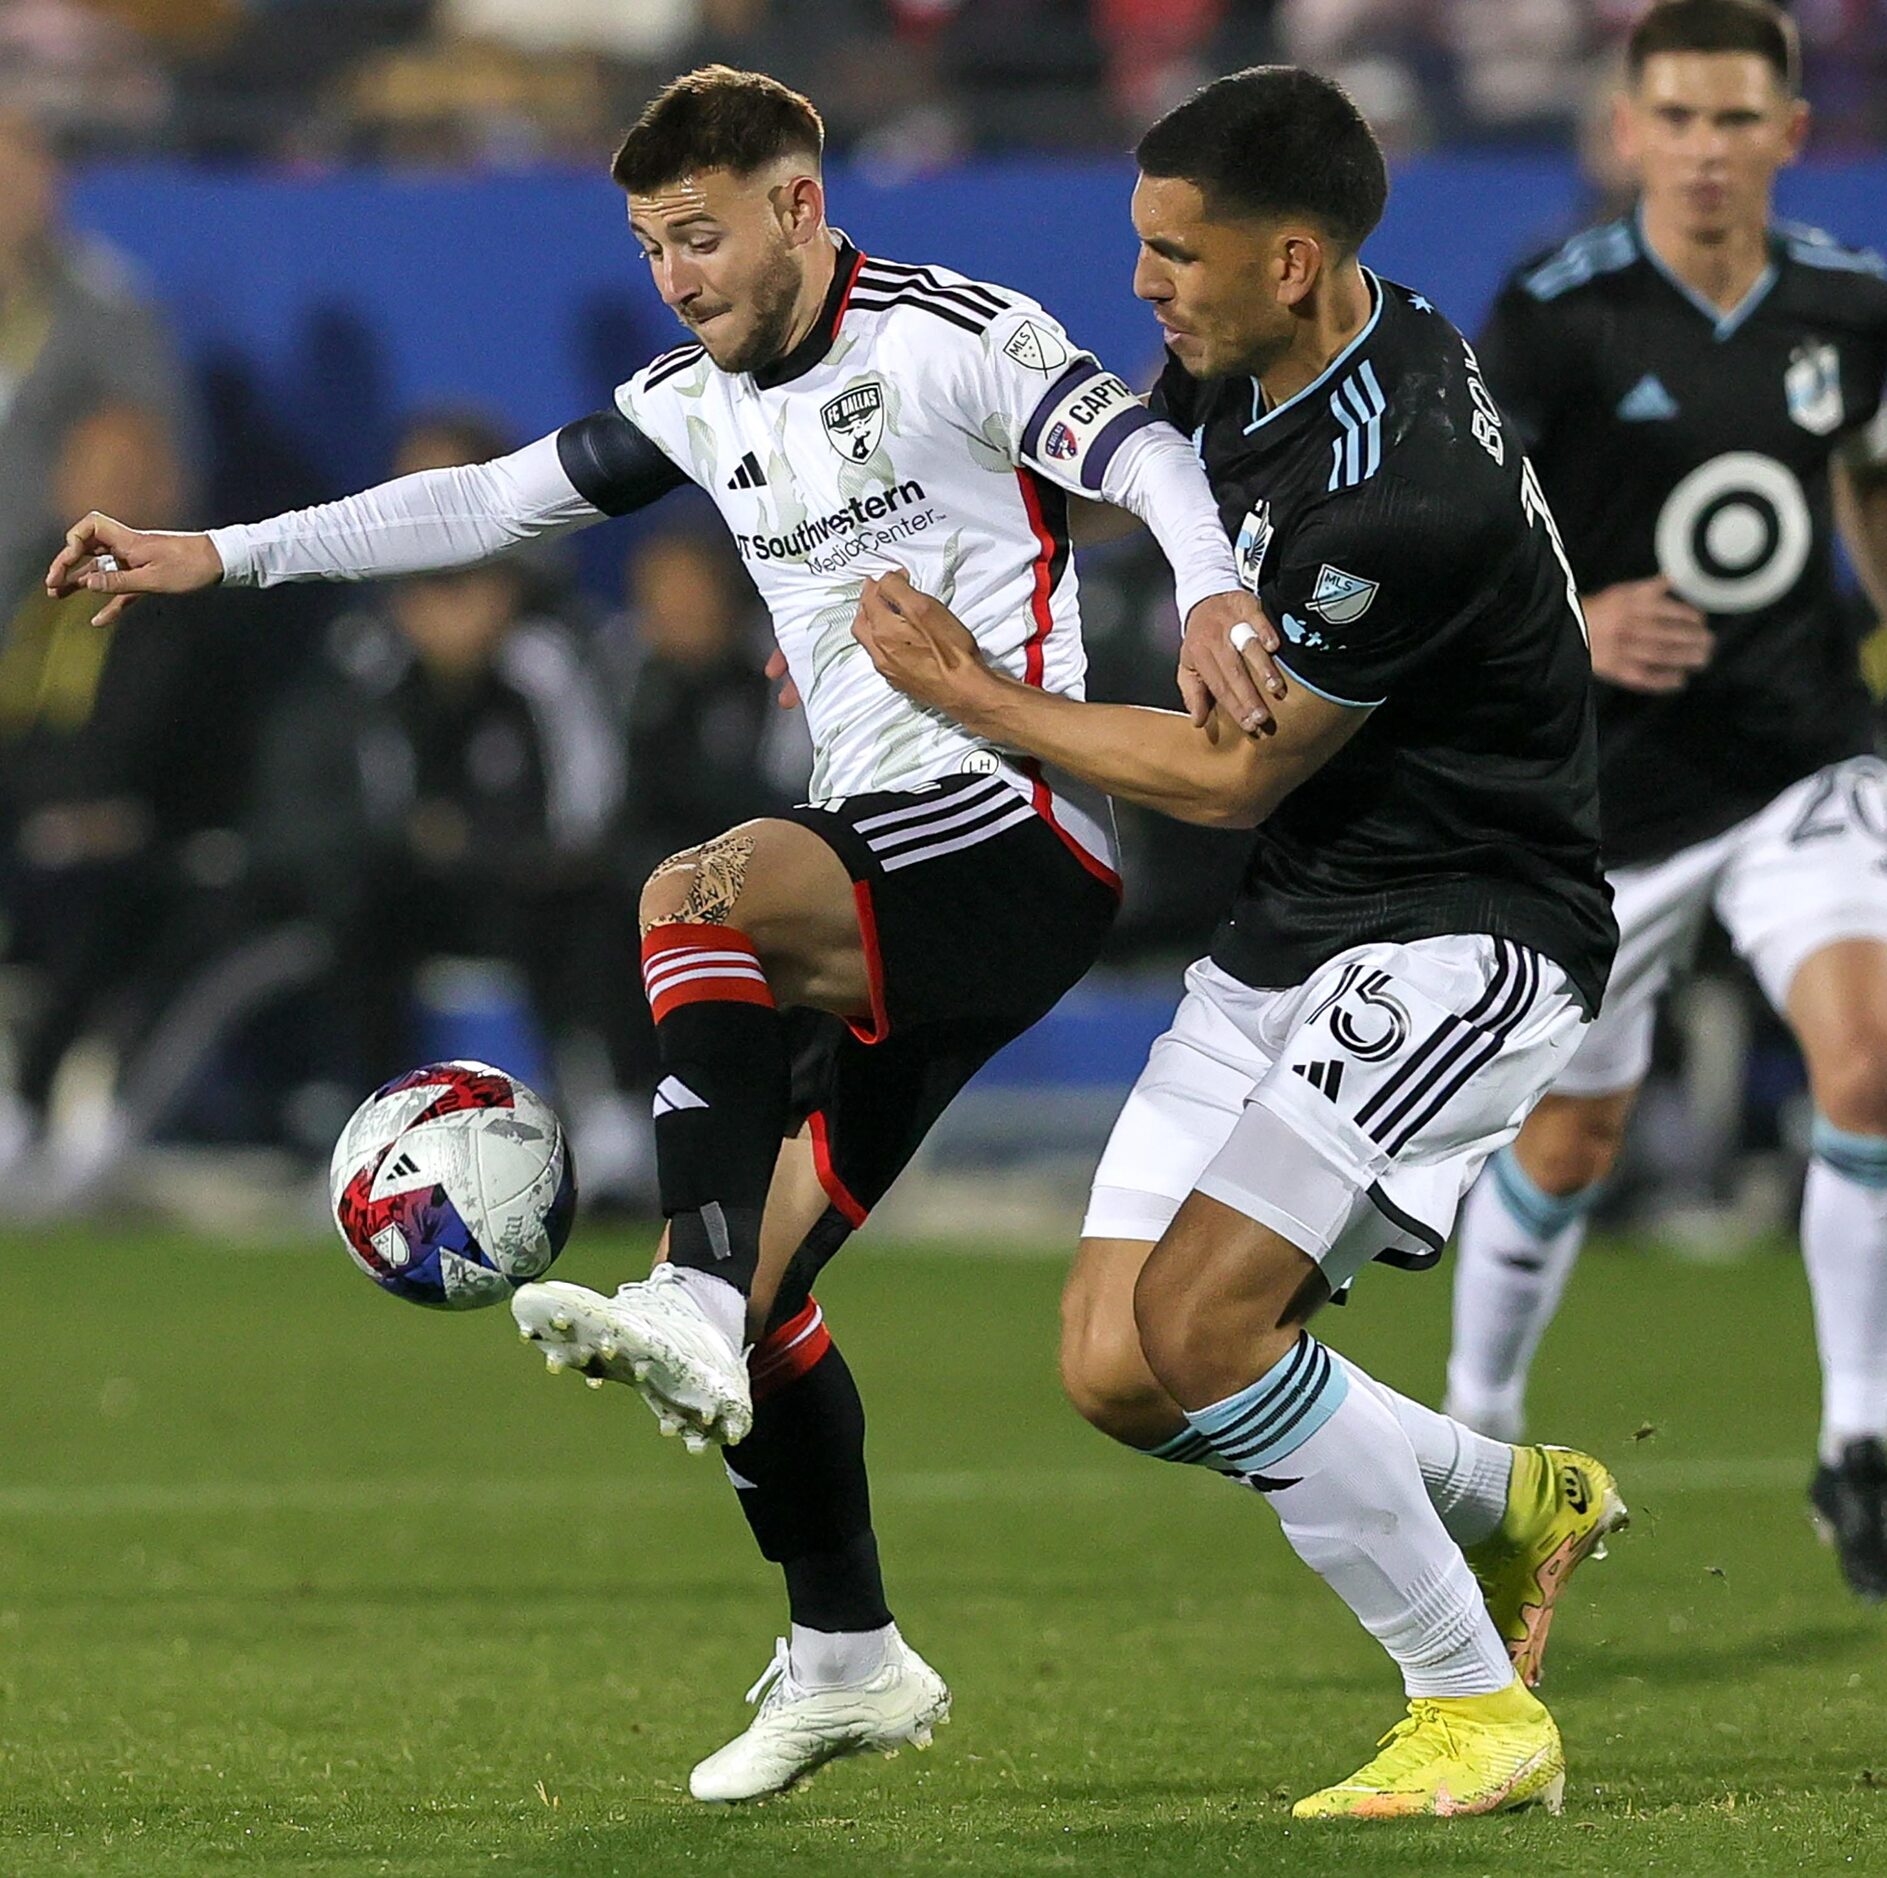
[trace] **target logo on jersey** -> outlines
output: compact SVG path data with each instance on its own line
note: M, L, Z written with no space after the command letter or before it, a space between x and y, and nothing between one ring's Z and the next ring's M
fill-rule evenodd
M353 1260L380 1288L413 1302L445 1309L477 1308L507 1299L516 1286L542 1276L564 1247L574 1218L577 1180L568 1144L556 1114L527 1085L486 1064L450 1061L417 1069L387 1082L358 1109L338 1141L330 1166L330 1192L337 1228Z

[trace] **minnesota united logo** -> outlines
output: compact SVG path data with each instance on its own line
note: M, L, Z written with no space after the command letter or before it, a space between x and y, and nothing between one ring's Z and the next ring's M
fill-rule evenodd
M1240 528L1235 545L1236 566L1241 583L1255 595L1258 590L1261 568L1273 536L1273 525L1268 501L1260 500L1248 513Z
M821 406L821 417L828 439L840 454L855 462L866 462L878 448L884 430L884 396L882 386L875 381L867 381L844 392Z
M1320 567L1308 605L1309 609L1334 625L1348 625L1361 618L1368 610L1379 590L1379 583L1365 580L1329 564Z
M1790 416L1798 425L1816 435L1826 435L1839 427L1845 415L1838 348L1830 342L1797 346L1785 374L1785 395Z

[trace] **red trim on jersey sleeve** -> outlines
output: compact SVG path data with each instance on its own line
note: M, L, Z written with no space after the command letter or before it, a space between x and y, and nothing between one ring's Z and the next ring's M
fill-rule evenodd
M883 962L870 886L865 880L854 880L853 887L856 916L869 987L870 1022L867 1026L851 1018L844 1020L859 1041L868 1045L880 1043L890 1034L891 1026L886 1006Z
M1027 518L1038 549L1031 568L1032 591L1030 604L1033 626L1024 648L1024 683L1039 688L1044 682L1046 640L1053 631L1052 594L1058 545L1048 525L1034 471L1019 466L1016 473Z
M1032 629L1024 648L1024 683L1040 689L1045 682L1045 644L1053 630L1052 595L1067 557L1067 540L1059 538L1048 522L1036 472L1020 467L1016 473L1026 513L1038 550L1032 565ZM1018 765L1030 777L1032 806L1085 869L1119 895L1123 890L1120 876L1101 859L1089 851L1056 819L1053 795L1036 762L1029 760Z
M837 1173L832 1159L827 1116L824 1111L814 1109L808 1117L815 1171L822 1187L832 1205L853 1228L863 1227L869 1210L853 1196Z

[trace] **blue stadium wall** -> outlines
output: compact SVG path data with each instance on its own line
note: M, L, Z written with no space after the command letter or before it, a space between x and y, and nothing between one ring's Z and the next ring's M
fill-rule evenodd
M358 174L258 177L142 166L89 171L74 184L73 217L131 257L172 312L194 361L239 377L328 488L352 488L382 475L398 416L419 404L472 401L497 413L524 439L603 403L613 385L676 336L625 231L622 197L605 178L566 173L466 178ZM1146 377L1158 357L1156 328L1129 293L1134 248L1126 213L1133 171L1123 164L985 164L896 183L841 169L830 178L833 215L869 252L946 264L1033 293L1117 370ZM1400 166L1387 219L1367 255L1382 272L1418 285L1472 332L1505 268L1577 225L1586 211L1583 188L1570 162L1446 156ZM1887 245L1887 164L1803 168L1785 177L1783 211L1855 241Z

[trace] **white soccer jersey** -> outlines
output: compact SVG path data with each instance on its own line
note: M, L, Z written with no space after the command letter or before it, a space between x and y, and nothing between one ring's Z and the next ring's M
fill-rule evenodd
M897 693L877 672L851 631L864 578L898 567L963 619L993 665L1010 676L1079 698L1086 669L1064 491L1099 494L1108 463L1127 438L1153 422L1128 386L1075 347L1036 302L943 269L869 259L845 244L823 320L792 354L754 375L720 372L697 343L657 358L617 391L618 408L715 501L764 600L805 707L815 750L814 800L918 787L943 777L991 769L997 760L983 739ZM1074 831L1089 851L1106 853L1106 811L1091 793L1058 781Z
M988 743L890 688L851 632L864 579L897 566L961 617L991 664L1012 677L1080 698L1086 669L1066 519L1070 492L1124 505L1149 524L1174 568L1181 617L1202 597L1239 590L1237 572L1206 481L1189 445L1031 300L951 271L868 258L838 235L834 280L818 322L789 354L753 374L720 371L697 343L660 355L617 390L615 406L493 463L424 473L310 510L210 533L232 582L374 577L473 562L520 541L641 507L688 479L714 499L764 600L806 711L815 753L813 801L921 787L963 773L1000 775L1094 862L1113 867L1112 818L1101 796Z

